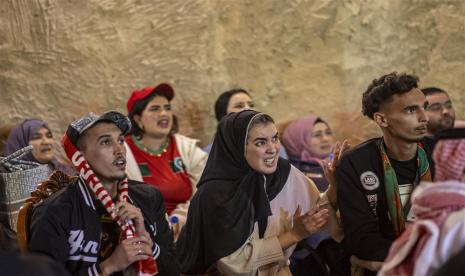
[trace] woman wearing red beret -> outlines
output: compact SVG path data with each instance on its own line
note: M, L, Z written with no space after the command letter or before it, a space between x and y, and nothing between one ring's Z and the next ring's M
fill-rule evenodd
M133 91L127 103L128 115L132 123L131 134L126 137L127 151L127 172L130 179L139 180L157 187L163 195L167 213L173 221L177 221L179 226L174 228L175 236L186 220L188 205L192 196L195 192L197 183L203 171L208 155L196 145L198 141L173 132L173 116L171 108L171 101L174 96L174 90L170 85L163 83L153 87L147 87L140 90Z

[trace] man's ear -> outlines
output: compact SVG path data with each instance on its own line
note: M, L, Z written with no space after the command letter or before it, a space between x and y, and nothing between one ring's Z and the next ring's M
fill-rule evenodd
M373 119L376 123L378 126L383 127L388 127L388 124L387 119L384 113L380 112L375 112L373 115Z

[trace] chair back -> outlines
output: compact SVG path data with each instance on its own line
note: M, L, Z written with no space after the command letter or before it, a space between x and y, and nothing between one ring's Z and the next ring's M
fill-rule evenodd
M30 239L31 227L31 220L32 216L35 206L44 200L60 190L67 185L76 181L78 177L72 177L60 171L55 171L50 177L50 178L41 182L38 186L36 190L31 193L31 197L26 200L24 204L20 209L18 214L17 229L17 234L19 246L23 252L27 252L28 247L28 243Z

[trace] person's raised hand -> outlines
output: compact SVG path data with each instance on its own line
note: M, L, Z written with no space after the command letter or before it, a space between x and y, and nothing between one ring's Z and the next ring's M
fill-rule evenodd
M300 205L295 212L293 218L293 226L292 231L295 236L299 241L306 238L312 234L316 232L327 222L328 216L328 210L323 208L321 210L318 205L313 206L307 213L301 215L301 209Z
M100 270L102 271L102 275L111 275L112 273L124 270L136 261L145 260L152 257L152 246L153 244L150 238L144 235L136 237L123 240L119 243L111 255L105 260L100 264Z
M342 143L336 142L329 159L327 163L324 163L324 166L323 166L325 177L329 184L327 191L327 196L329 201L333 207L333 208L337 209L337 187L336 174L337 168L340 162L341 157L351 146L346 139Z

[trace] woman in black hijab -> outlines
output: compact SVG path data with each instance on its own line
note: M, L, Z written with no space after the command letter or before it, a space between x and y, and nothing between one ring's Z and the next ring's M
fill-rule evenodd
M335 225L334 210L330 207L318 209L317 202L328 203L328 199L325 195L320 199L318 189L303 174L278 155L280 145L277 131L272 118L265 114L250 110L229 114L220 122L206 167L198 185L198 190L191 202L186 223L178 239L177 250L182 272L186 274L201 274L218 270L221 274L237 274L258 275L264 273L271 275L291 274L286 263L297 242L315 232L324 225L330 216L331 225ZM331 199L331 205L335 204L335 199Z

